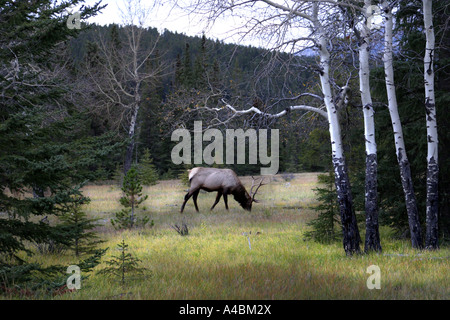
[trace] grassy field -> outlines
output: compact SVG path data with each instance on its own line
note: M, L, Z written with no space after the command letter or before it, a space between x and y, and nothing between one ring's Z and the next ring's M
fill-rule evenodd
M383 254L359 255L347 258L340 242L325 245L303 240L307 222L318 214L312 209L316 204L313 190L317 185L317 175L313 173L296 174L294 179L288 182L276 175L269 184L261 188L259 198L263 203L254 204L252 212L245 212L233 199L229 198L230 211L226 211L222 200L211 213L208 208L214 203L215 193L200 193L198 200L200 213L195 212L192 200L189 201L183 214L178 213L187 187L176 180L160 182L143 190L149 197L141 206L140 214L150 216L155 226L127 231L114 231L109 220L120 208L119 199L122 193L118 187L109 185L92 185L84 187L84 192L93 201L84 209L90 216L100 218L99 235L106 241L101 247L110 247L103 261L117 253L116 245L124 239L129 246L130 252L142 261L141 266L147 269L139 278L129 279L125 287L118 282L95 272L87 279L83 281L81 289L54 297L54 299L450 299L449 261L450 249L446 247L437 252L422 252L411 249L409 241L392 240L387 229L381 229ZM369 290L366 283L369 276L366 269L371 265L379 266L381 273L381 289ZM33 258L42 263L73 264L74 257L70 255L58 256L36 254ZM189 228L189 236L180 236L171 226L185 222ZM251 179L244 177L242 182L247 186L251 185ZM250 250L248 239L243 233L250 233ZM360 231L365 232L362 225Z

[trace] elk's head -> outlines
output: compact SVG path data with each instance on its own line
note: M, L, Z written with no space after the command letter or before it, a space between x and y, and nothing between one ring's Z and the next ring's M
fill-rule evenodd
M263 179L262 177L257 186L255 182L256 180L252 175L252 185L250 191L250 195L248 195L248 196L245 203L242 206L245 210L250 211L251 211L252 206L253 202L259 203L259 201L255 199L255 197L259 189L263 184L264 177ZM253 192L253 190L256 186L256 188Z

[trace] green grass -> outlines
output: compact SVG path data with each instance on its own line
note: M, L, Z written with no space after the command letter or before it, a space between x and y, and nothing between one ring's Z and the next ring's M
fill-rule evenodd
M116 232L108 221L120 207L118 200L122 194L119 188L105 185L84 187L84 191L93 201L84 209L92 216L101 218L103 225L98 228L101 237L107 241L101 246L110 248L102 261L109 259L123 238L129 246L130 252L142 260L141 265L147 269L143 276L129 280L126 286L122 287L119 282L95 273L82 282L81 290L57 296L53 299L450 299L449 263L450 249L446 247L436 252L421 252L411 249L409 241L394 240L389 237L389 229L381 228L382 254L357 255L352 257L346 257L341 243L323 244L303 240L307 222L318 214L311 208L317 205L312 189L317 186L316 173L296 174L289 184L278 176L260 190L259 198L263 203L255 204L251 213L245 211L230 197L229 202L230 210L226 211L222 200L211 213L208 208L214 203L215 193L200 193L198 201L201 213L195 213L192 201L188 202L185 213L180 214L179 209L187 188L178 181L164 181L143 190L150 197L143 204L140 213L147 215L155 221L155 227ZM379 265L381 272L381 289L368 290L366 283L369 275L365 270L371 265ZM35 254L34 259L41 263L73 264L75 258L69 255L57 256ZM170 227L183 222L189 226L189 236L182 237ZM251 249L243 232L250 232ZM245 186L252 184L250 178L243 178Z

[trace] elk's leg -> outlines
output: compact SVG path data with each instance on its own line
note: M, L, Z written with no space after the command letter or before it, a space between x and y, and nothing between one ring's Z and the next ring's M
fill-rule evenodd
M189 190L187 194L185 195L183 204L182 204L180 212L182 213L186 204L190 197L194 195L194 193L198 192L199 190L200 189L195 189L193 190Z
M222 192L220 191L218 191L215 201L213 205L210 210L213 210L216 205L219 201L221 196L222 196ZM224 196L225 198L225 195Z
M228 206L227 197L227 193L224 193L223 196L226 210L229 210Z
M200 189L196 191L193 194L193 200L195 207L195 208L198 213L199 211L197 204L197 198L200 191Z

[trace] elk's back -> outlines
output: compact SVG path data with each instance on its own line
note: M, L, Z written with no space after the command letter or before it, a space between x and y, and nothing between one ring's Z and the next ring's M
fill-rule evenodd
M189 179L192 185L193 181L198 186L202 186L203 189L210 191L216 191L220 189L224 189L233 190L240 186L241 183L234 171L230 169L204 168L197 167L190 170Z

